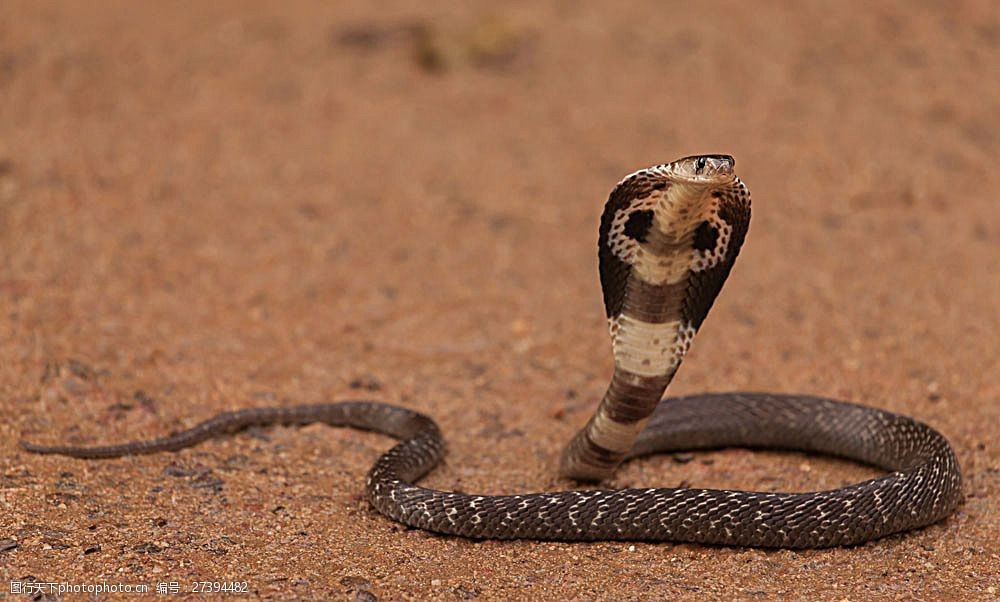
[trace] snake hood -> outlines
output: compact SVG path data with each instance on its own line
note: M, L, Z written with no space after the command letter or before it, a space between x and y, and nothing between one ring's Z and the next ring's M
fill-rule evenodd
M598 480L609 477L631 447L673 377L734 264L746 234L750 217L750 198L748 190L734 173L735 160L727 154L694 155L634 172L616 185L604 206L598 237L600 277L615 363L614 377L596 414L565 451L561 469L564 475L583 480Z

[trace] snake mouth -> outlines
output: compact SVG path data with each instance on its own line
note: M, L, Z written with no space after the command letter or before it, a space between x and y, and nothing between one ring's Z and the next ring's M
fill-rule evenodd
M721 154L709 154L707 155L693 155L675 161L668 166L671 172L677 177L691 182L708 183L724 182L734 179L735 160L732 156Z

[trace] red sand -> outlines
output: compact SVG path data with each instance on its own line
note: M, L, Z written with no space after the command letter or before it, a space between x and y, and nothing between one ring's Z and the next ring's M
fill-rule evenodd
M993 3L813 3L786 10L783 3L663 3L521 5L502 11L486 1L459 9L403 3L299 4L287 15L265 4L43 3L11 1L0 4L0 405L4 414L0 531L1 580L144 584L175 581L188 593L194 581L246 581L251 593L276 599L830 599L997 599L998 581L1000 258L1000 77L1000 19ZM99 462L27 455L16 440L88 443L161 435L230 408L365 397L404 404L436 417L450 442L448 460L425 481L430 486L491 494L568 487L553 475L560 448L591 413L610 375L611 361L596 272L596 226L602 202L619 177L637 168L698 152L731 152L754 197L754 223L737 267L672 387L672 393L742 389L814 393L851 399L918 417L949 436L964 468L966 499L953 518L924 530L851 549L797 552L618 543L473 542L405 529L375 513L363 499L363 476L390 439L320 426L267 429L172 454ZM686 465L664 456L628 464L612 485L678 485L789 490L832 488L874 474L867 468L817 457L731 450L698 454Z

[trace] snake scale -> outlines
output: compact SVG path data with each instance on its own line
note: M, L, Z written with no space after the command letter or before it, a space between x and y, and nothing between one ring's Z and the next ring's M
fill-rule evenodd
M735 446L815 452L859 461L889 471L884 476L834 490L802 493L780 493L680 488L563 491L499 496L482 496L428 489L414 484L440 461L445 451L442 435L432 418L403 408L367 400L286 407L254 408L220 414L188 430L164 438L100 447L45 446L21 442L26 451L86 458L104 458L178 450L219 435L255 425L324 423L376 431L401 440L376 461L366 480L369 501L380 512L412 527L473 538L563 540L647 540L762 547L813 548L855 544L935 523L950 514L961 500L961 478L957 460L947 440L932 428L911 418L851 403L809 396L759 393L725 393L661 398L733 266L751 219L749 191L734 173L734 160L728 155L699 155L637 171L617 184L604 207L599 234L600 275L615 361L614 374L596 413L565 449L560 466L563 476L585 481L602 481L626 458L658 452Z

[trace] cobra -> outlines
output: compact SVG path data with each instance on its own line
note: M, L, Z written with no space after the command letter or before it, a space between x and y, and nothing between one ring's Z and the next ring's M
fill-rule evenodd
M595 414L563 451L561 474L584 482L606 479L624 459L652 453L733 446L804 451L839 456L885 469L885 475L839 489L800 493L781 493L687 488L599 489L488 496L433 490L413 484L439 463L445 451L441 431L430 417L399 407L366 400L287 407L255 408L223 413L181 433L157 439L100 447L45 446L21 442L26 451L86 458L105 458L176 450L253 425L322 423L378 431L401 441L378 459L367 478L367 494L372 505L383 514L412 527L473 538L563 540L648 540L763 547L806 548L855 544L935 523L950 514L961 500L961 474L951 446L939 432L911 418L855 404L810 396L760 393L719 393L661 399L735 262L750 221L749 191L735 174L732 156L700 155L637 171L617 183L604 208L599 231L599 267L615 362L614 374Z

